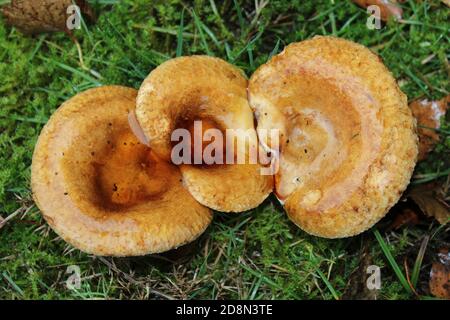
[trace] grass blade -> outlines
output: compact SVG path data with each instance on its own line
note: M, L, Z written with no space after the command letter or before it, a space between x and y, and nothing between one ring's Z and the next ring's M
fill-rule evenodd
M241 35L244 34L244 30L245 24L244 19L243 17L241 8L237 0L233 0L235 9L236 9L237 14L240 27L241 33Z
M46 36L45 34L39 37L39 40L37 44L31 54L28 60L28 62L31 62L34 58L37 53L40 49L44 40L45 40Z
M421 90L428 98L432 98L430 94L426 84L424 84L422 80L421 80L417 77L407 68L403 66L401 66L401 68L405 73L413 82L417 84L417 85Z
M183 45L183 37L184 19L184 9L183 9L181 14L180 23L177 36L177 42L176 57L180 57L182 55Z
M247 47L248 48L254 44L262 35L264 31L264 29L261 29L258 33L258 34L254 36L254 38L247 43L238 53L232 60L231 62L235 62L242 54L243 52L247 51Z
M375 229L373 232L376 238L379 243L381 248L387 259L393 269L399 280L402 285L408 293L409 294L413 294L412 290L400 268L392 255L388 246L381 235L378 230Z
M332 285L331 284L327 278L319 268L318 266L316 270L317 273L325 284L333 296L333 297L335 300L339 300L339 295Z
M204 34L203 31L202 24L199 18L195 12L196 11L192 11L192 16L193 14L195 24L199 34L203 48L205 51L207 55L213 55L209 47Z
M424 174L418 175L412 178L415 179L410 183L413 184L413 185L425 183L436 179L445 176L450 175L450 169L440 172L437 172Z
M147 29L147 28L152 31L165 34L174 35L176 36L178 33L178 31L179 30L160 27L153 26L149 27L138 24L133 25L133 27L140 29ZM194 34L193 34L189 32L183 32L183 37L187 39L191 39L194 38Z
M204 23L200 21L201 25L203 29L206 33L211 39L217 47L221 47L220 43L217 38L214 34Z
M228 61L232 61L234 60L230 47L228 43L225 43L225 50L227 57Z
M420 247L415 263L413 269L411 280L413 287L416 288L423 260L423 259L428 243L430 237L428 236L429 235L425 236Z
M242 261L241 262L240 266L248 272L254 276L260 279L265 283L273 288L280 290L283 290L283 288L279 285L270 279L258 270L259 271L254 270L248 266ZM298 299L300 298L295 295L296 294L290 293L289 293L293 298Z
M254 60L253 55L253 49L250 45L247 49L249 60L250 67L252 71L255 70Z
M270 58L277 54L279 50L280 43L281 41L279 37L273 49L269 55L268 59L266 60L270 60Z
M92 77L81 71L63 63L50 59L40 56L39 58L45 61L52 62L56 65L62 69L70 72L79 76L85 80L89 82L94 86L100 86L103 84Z
M2 273L2 274L4 278L18 294L23 297L24 296L24 292L23 291L13 280L8 274L6 271Z

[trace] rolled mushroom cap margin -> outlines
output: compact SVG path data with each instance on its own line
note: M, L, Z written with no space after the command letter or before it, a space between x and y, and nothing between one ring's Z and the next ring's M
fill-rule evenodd
M257 119L257 130L275 128L281 131L281 146L280 169L275 178L275 191L284 203L289 218L302 229L314 235L330 238L348 237L365 231L382 218L397 201L409 183L417 158L417 145L416 124L407 105L407 99L398 87L395 80L377 56L361 45L339 38L318 36L312 39L287 46L284 51L259 68L251 77L249 87L249 100Z
M34 198L44 217L49 224L63 239L84 252L100 255L113 256L134 256L162 252L178 247L195 239L206 229L213 217L209 209L199 204L180 184L181 176L177 168L158 161L134 138L128 126L127 114L135 108L136 90L119 86L105 86L88 90L73 97L61 105L43 128L34 151L31 172L31 184ZM104 185L115 189L112 195L118 197L114 203L105 200L105 195L100 191ZM122 185L131 188L131 192L117 195ZM125 158L114 159L117 152L124 152ZM115 176L125 180L112 185ZM136 178L143 185L136 185ZM152 169L164 171L152 173ZM140 169L148 164L148 168ZM123 170L125 176L120 175Z

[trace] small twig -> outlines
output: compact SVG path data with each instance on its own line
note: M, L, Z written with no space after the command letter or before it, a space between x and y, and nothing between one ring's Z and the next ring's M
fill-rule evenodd
M96 71L91 69L87 66L86 65L84 61L82 49L80 44L76 37L72 34L72 33L68 32L67 33L70 38L74 43L77 49L80 67L84 70L88 71L90 73L94 76L99 79L102 79L102 76Z
M1 218L0 221L0 229L4 226L5 226L8 221L12 219L18 215L22 212L24 212L24 215L33 207L29 207L24 211L24 207L21 207L15 211L11 214L5 218Z
M287 269L275 264L272 264L271 267L272 268L275 270L288 274L290 274L292 273L288 270Z
M426 64L432 60L436 55L437 54L432 54L428 56L421 61L422 66L423 65Z

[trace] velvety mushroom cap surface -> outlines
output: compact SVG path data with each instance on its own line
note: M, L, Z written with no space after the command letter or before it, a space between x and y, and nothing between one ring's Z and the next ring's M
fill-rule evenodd
M391 206L396 203L409 182L417 159L417 140L415 122L407 105L407 98L399 89L395 80L377 56L361 45L342 39L321 36L303 42L291 44L281 53L259 68L250 79L249 90L249 100L258 122L257 129L275 128L280 130L280 168L275 177L276 194L285 203L285 208L291 220L308 233L329 238L347 237L363 232L383 217Z
M146 146L140 143L130 130L128 124L128 112L134 110L137 90L118 86L106 86L88 90L75 96L60 106L42 130L33 155L31 183L34 198L44 217L51 227L65 240L83 251L97 255L120 256L142 255L166 251L194 240L205 230L212 218L210 210L197 202L181 185L181 174L177 168L161 160Z
M136 110L136 117L153 150L162 158L170 162L174 144L171 138L175 129L191 130L195 121L201 121L204 129L210 128L219 130L225 138L227 129L240 129L246 134L236 133L233 139L224 141L224 153L233 140L236 145L258 146L258 141L253 120L253 115L247 99L247 81L240 70L221 59L205 56L192 56L171 59L153 70L143 83L138 94ZM184 164L180 166L184 184L191 194L201 203L218 211L235 212L247 210L257 206L271 193L273 186L272 176L261 175L261 165L246 160L244 164L230 164L206 165ZM247 160L249 147L236 150L236 158L239 154Z

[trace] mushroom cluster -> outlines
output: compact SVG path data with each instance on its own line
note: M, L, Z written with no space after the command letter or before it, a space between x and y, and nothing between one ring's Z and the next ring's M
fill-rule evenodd
M46 221L63 239L83 251L97 255L130 256L163 252L193 241L206 229L212 219L211 209L224 212L240 212L254 208L261 204L272 191L283 204L290 219L307 233L330 238L347 237L363 232L379 220L399 198L409 181L417 158L417 141L415 123L406 103L406 98L379 58L364 47L349 41L331 37L315 37L314 39L292 44L257 70L248 82L241 70L221 59L204 56L179 57L161 64L145 79L139 90L118 86L105 86L85 91L66 101L52 116L41 132L33 155L31 184L34 198ZM264 150L274 150L278 169L273 175L261 174L266 164L249 162L251 149L262 144L263 130L277 130L279 146L272 140L264 141ZM220 147L235 151L234 157L245 159L243 163L208 162L202 157L214 139L207 135L212 132L227 137ZM178 129L193 136L192 149L184 150L180 156L193 162L174 162L174 133ZM240 133L228 139L227 130L235 130ZM242 143L248 148L236 149L235 143ZM198 132L197 121L204 125ZM200 135L200 143L195 142L196 135Z

